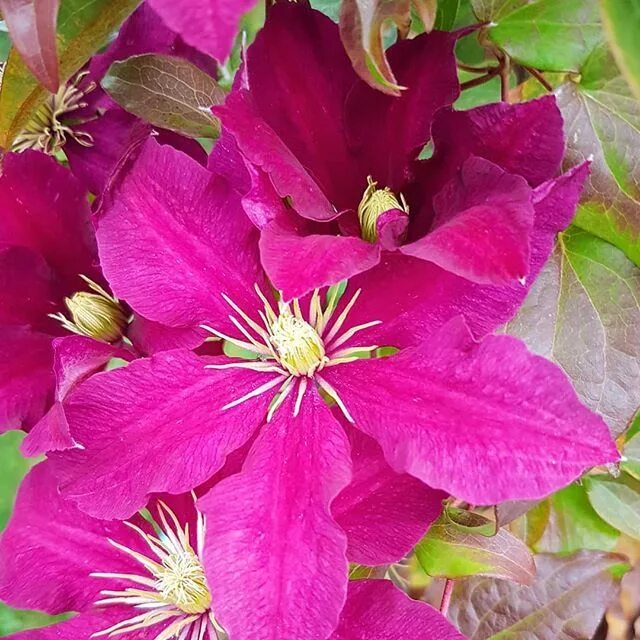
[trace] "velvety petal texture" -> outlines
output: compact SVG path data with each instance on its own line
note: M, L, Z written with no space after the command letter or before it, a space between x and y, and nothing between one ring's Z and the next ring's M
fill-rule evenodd
M279 640L283 638L310 640L328 637L336 626L345 599L347 582L346 538L329 512L331 502L350 480L349 443L341 427L315 390L310 390L302 403L299 415L293 418L293 398L286 402L257 438L240 473L221 482L199 501L199 508L208 518L205 566L212 594L212 605L220 622L235 640Z
M358 580L350 583L348 596L339 627L329 640L466 640L445 617L429 605L410 599L389 581L383 580Z
M531 354L519 340L506 336L490 336L476 344L463 320L457 319L447 324L426 343L387 358L358 361L329 369L323 376L336 388L358 427L379 442L389 463L398 471L412 474L431 486L448 492L473 504L493 504L504 500L540 498L566 485L592 466L616 462L619 455L604 421L581 404L565 374L551 362Z
M226 294L237 304L246 308L248 296L253 300L253 283L261 281L257 251L257 232L242 211L237 191L222 177L213 175L183 153L150 139L142 148L130 171L124 172L100 212L97 233L102 267L116 295L124 299L146 319L174 327L193 328L204 322L215 323L219 329L231 326L228 317L230 309L222 294Z
M179 493L190 490L209 479L224 464L226 456L245 443L265 418L269 399L268 394L242 405L222 411L221 407L267 382L272 376L246 370L223 370L205 369L206 365L216 362L214 358L201 358L186 350L164 352L148 359L140 359L123 368L97 374L76 389L67 400L65 409L71 437L80 447L51 455L63 495L92 516L108 518L126 518L145 505L151 492Z
M365 565L372 566L396 562L406 556L425 534L430 526L441 514L443 500L448 496L444 492L432 489L409 474L397 473L387 464L380 447L376 441L342 420L350 439L353 474L350 484L341 492L332 505L332 512L337 522L346 533L348 542L347 554L350 561Z

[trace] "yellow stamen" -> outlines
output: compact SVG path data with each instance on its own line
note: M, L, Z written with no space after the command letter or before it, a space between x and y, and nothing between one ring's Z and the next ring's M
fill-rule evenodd
M21 152L30 149L40 150L49 155L53 155L61 149L66 143L68 138L73 139L82 146L89 147L93 145L93 139L91 135L85 132L76 130L68 123L68 116L74 112L87 106L83 99L85 95L94 90L96 86L94 82L90 82L81 90L78 85L88 72L79 73L74 81L62 85L56 94L50 96L38 109L23 131L16 138L12 146L12 151Z
M372 243L376 242L378 238L377 229L377 222L380 216L385 212L393 209L397 209L408 214L408 206L402 195L400 195L401 203L388 187L381 189L376 188L378 183L370 176L367 178L368 184L357 210L358 217L361 229L361 236L365 240Z
M303 376L312 377L315 371L323 366L326 362L324 343L314 328L300 317L291 314L287 305L282 305L279 316L271 326L271 334L270 341L275 348L280 362L285 369L295 376Z
M70 298L65 298L65 303L72 317L71 321L61 313L49 315L61 323L64 328L72 332L106 342L115 342L123 337L128 321L127 316L116 298L108 294L102 287L85 276L81 275L81 277L95 293L83 292L77 292Z

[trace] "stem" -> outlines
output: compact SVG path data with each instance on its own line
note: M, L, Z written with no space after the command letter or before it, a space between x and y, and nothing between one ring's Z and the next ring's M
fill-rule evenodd
M509 84L510 62L509 58L506 54L502 54L500 61L500 70L501 92L501 100L504 102L509 102Z
M446 617L450 603L453 589L454 585L454 581L450 579L446 579L443 592L440 608L442 615Z
M541 72L536 69L528 67L524 67L527 72L533 76L548 92L553 92L553 88L551 84L546 80Z
M462 83L460 84L461 91L475 87L483 84L494 78L500 70L496 67L486 74Z
M486 73L490 72L495 69L497 69L497 67L490 65L479 67L471 66L458 61L457 64L458 68L465 71L473 73Z

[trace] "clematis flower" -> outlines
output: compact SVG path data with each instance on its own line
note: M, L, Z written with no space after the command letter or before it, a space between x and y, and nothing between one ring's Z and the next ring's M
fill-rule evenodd
M24 640L71 638L78 640L119 637L141 640L226 640L228 636L216 620L210 580L204 569L207 520L197 506L195 494L153 496L144 512L124 522L98 520L86 515L59 495L48 463L41 463L28 474L19 491L13 516L0 541L0 599L11 606L41 610L51 614L78 612L72 619L52 626L16 634L9 637ZM369 580L351 584L338 630L330 637L335 640L357 640L366 629L367 637L387 640L428 637L438 640L462 640L462 636L436 611L426 605L410 600L389 582ZM314 598L311 590L306 597ZM215 568L208 576L215 576Z
M41 433L31 435L24 444L30 454L46 448L59 448L70 445L61 404L75 384L102 367L114 356L132 358L135 352L121 347L123 337L129 333L140 352L187 343L174 341L184 336L157 326L146 330L144 318L129 326L130 311L108 291L99 266L87 194L75 177L52 158L32 151L19 154L8 154L4 157L0 186L0 382L0 431L19 428L29 431L46 415L46 420L40 423ZM191 346L196 346L202 339L192 332L184 337Z
M102 266L113 290L146 318L180 329L205 324L216 338L251 355L248 359L198 356L184 349L163 352L114 371L99 373L75 389L66 402L70 433L80 447L51 455L62 494L95 518L128 517L147 502L150 493L182 493L209 480L222 466L227 456L245 446L248 450L241 469L219 481L198 503L209 520L204 562L222 578L209 583L218 621L237 640L279 637L326 638L335 630L346 594L346 555L352 546L369 565L400 558L432 523L432 516L396 522L396 530L408 529L401 547L349 545L354 522L342 523L338 507L343 491L384 511L396 500L395 514L419 487L425 503L439 503L447 493L476 504L541 497L572 481L590 466L618 460L618 453L602 419L583 406L560 368L533 354L516 338L494 335L477 344L459 313L464 304L455 289L430 293L432 308L419 327L388 323L395 331L380 330L403 287L380 289L371 280L358 289L316 291L287 303L269 290L260 269L255 227L243 213L238 193L226 178L210 173L184 154L150 140L119 175L99 214L97 237ZM373 456L381 451L392 472L420 483L392 498L354 460L361 445L348 436L352 429L363 433ZM423 300L402 299L408 311ZM380 347L392 347L393 355L381 357ZM489 295L477 305L493 303Z
M419 296L424 283L449 276L453 285L473 293L475 284L512 287L514 304L503 306L504 321L516 311L538 271L534 236L542 231L537 203L556 182L546 183L557 175L564 148L561 116L552 97L517 105L491 105L460 114L450 109L459 94L454 48L457 34L433 32L393 44L387 55L400 84L409 88L398 98L382 94L357 77L341 43L337 24L302 3L280 3L272 7L265 26L247 52L244 73L224 105L213 109L248 164L247 211L261 231L261 260L269 277L287 300L369 270L385 273L397 266L398 274L414 268L413 295ZM433 157L422 161L418 156L428 141L433 143ZM257 203L273 203L267 215ZM305 264L305 269L291 269L290 264Z
M57 94L49 96L13 143L13 150L18 153L31 148L51 155L64 150L72 170L91 192L100 194L109 175L131 144L150 133L150 127L115 103L99 85L112 63L145 53L170 54L185 58L213 76L218 71L216 62L186 45L176 33L168 29L147 3L143 3L121 26L117 37L104 53L94 56L86 68L61 86ZM199 143L169 131L160 130L159 134L161 141L176 146L204 163L204 152Z

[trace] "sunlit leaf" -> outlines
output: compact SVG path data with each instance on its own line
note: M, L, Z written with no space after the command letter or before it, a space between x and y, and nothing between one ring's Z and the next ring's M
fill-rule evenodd
M545 532L549 522L551 512L551 508L549 500L543 500L531 508L525 513L510 523L509 530L526 543L528 547L534 548Z
M603 37L598 8L596 0L537 0L528 3L516 2L502 3L491 19L495 23L489 30L489 38L519 63L542 70L555 71L579 71L592 50L602 41ZM482 16L490 15L495 9L492 2L475 2L479 7L475 10Z
M60 79L66 80L83 66L92 54L107 42L110 36L122 22L139 4L139 0L61 0L58 18L58 50ZM38 83L15 50L11 50L5 70L0 93L0 147L6 149L10 147L17 134L23 129L36 109L47 98L48 91Z
M126 110L156 126L195 137L216 138L219 134L219 121L211 113L211 106L222 104L226 94L211 77L186 60L166 55L145 54L132 57L124 61L114 63L102 81L102 85L112 98Z
M535 583L530 586L521 586L507 581L488 578L472 578L456 582L448 615L465 636L477 640L571 640L592 638L608 605L619 593L619 580L627 567L624 558L615 554L584 551L571 556L540 555L536 557L537 575Z
M636 97L640 100L640 4L635 0L599 0L605 28L608 35L608 40L617 62L624 74L627 81L635 93Z
M15 47L20 54L23 61L40 83L52 92L56 91L59 83L56 44L56 24L59 5L59 0L0 0L0 10L6 22Z
M587 549L603 551L609 551L613 550L619 537L619 532L601 518L590 503L584 486L577 484L572 484L552 496L550 500L551 510L549 521L542 537L536 545L536 550L545 552L564 553L572 553L581 549Z
M564 116L567 139L566 165L571 166L585 159L591 159L591 176L586 186L575 222L579 226L617 246L640 266L640 103L634 97L606 47L599 47L589 58L582 71L579 82L566 82L557 91L558 104Z
M487 531L495 531L494 523L477 515L480 520L477 524L478 532L463 530L444 515L431 527L426 535L416 548L416 558L426 573L435 577L457 578L474 575L482 575L499 577L525 584L530 583L534 576L533 557L524 543L503 528L494 535L487 535Z
M598 514L613 527L635 539L640 539L640 481L623 473L619 478L614 478L608 475L588 476L584 481L588 496L591 503Z
M32 462L24 458L18 450L25 433L18 431L10 431L0 435L0 468L2 468L2 480L0 484L0 531L5 527L13 508L14 498L18 485L29 469Z
M584 403L602 415L616 436L628 426L640 404L640 271L616 248L584 231L574 228L560 236L556 249L535 283L518 314L506 327L507 332L522 338L533 351L554 361L566 372Z

